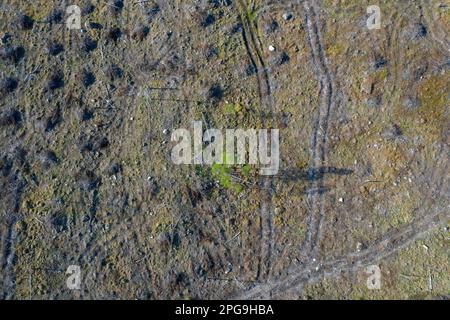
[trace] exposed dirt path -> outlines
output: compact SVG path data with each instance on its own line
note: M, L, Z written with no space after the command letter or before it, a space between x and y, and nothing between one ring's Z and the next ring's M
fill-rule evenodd
M313 163L313 169L310 174L313 181L313 188L319 190L324 187L323 174L317 177L313 176L319 173L320 169L326 166L327 146L327 138L330 116L332 111L336 105L335 101L334 84L327 63L324 53L318 24L317 9L308 0L303 3L306 18L307 34L307 41L311 51L311 58L320 86L320 102L317 113L317 119L311 141L311 148ZM306 238L303 250L311 259L315 259L318 244L324 215L324 195L320 192L310 194L311 209L308 216Z
M2 292L0 292L0 297L7 300L11 299L14 295L15 289L15 280L14 270L15 253L14 248L16 237L16 232L14 228L14 224L16 219L12 217L1 226L0 234L1 236L0 242L1 248L0 263L2 278Z
M448 164L434 170L431 178L435 184L429 191L427 197L429 203L423 204L416 220L382 236L366 249L321 262L315 260L321 229L323 217L323 198L317 194L311 197L312 205L307 224L307 234L303 250L309 259L307 263L295 266L286 271L286 275L279 278L255 285L248 290L244 290L232 299L263 299L267 297L278 297L290 293L296 295L300 293L304 285L316 282L326 277L336 277L346 271L355 272L361 268L375 263L392 255L421 237L425 236L427 232L447 223L450 218L450 212L445 211L445 207L433 207L432 201L435 196L448 193L448 177L447 172ZM321 43L315 6L305 0L304 5L307 24L308 40L312 53L313 64L317 72L321 88L321 101L318 112L318 120L312 140L312 148L314 168L322 168L326 163L326 147L327 139L326 135L331 111L335 106L332 76L327 67ZM314 179L317 188L323 184L322 179ZM436 177L440 177L438 182Z
M263 57L257 32L256 21L253 21L249 14L247 5L243 0L239 0L236 4L243 28L242 34L247 52L253 66L257 73L258 89L260 104L262 114L262 124L264 128L270 125L266 115L272 115L273 109L273 99L271 93L269 74L266 64ZM260 233L261 251L257 276L258 280L268 279L271 268L271 260L274 244L273 213L272 199L273 197L273 177L261 177L259 182L261 186L260 223Z
M326 261L320 264L315 264L311 263L304 266L298 266L288 271L288 275L277 280L258 285L238 296L232 298L243 299L254 299L267 296L268 292L273 297L294 289L296 293L301 290L303 285L315 282L326 277L334 277L338 276L345 271L356 271L362 267L373 264L392 255L401 249L407 246L416 240L424 236L429 231L441 225L448 223L450 216L449 212L442 214L440 210L436 210L433 214L421 218L403 227L398 231L386 235L376 242L366 250L349 254L340 258Z
M426 20L431 38L432 38L437 46L447 57L450 56L450 42L449 37L446 31L439 25L434 17L432 9L430 4L425 3L425 1L420 1L423 12L424 19Z

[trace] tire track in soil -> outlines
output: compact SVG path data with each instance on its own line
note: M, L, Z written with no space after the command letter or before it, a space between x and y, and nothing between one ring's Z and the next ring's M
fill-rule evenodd
M17 220L15 217L10 217L4 224L1 228L1 241L0 243L1 247L0 264L2 276L2 289L0 293L0 299L10 300L14 297L15 289L15 276L14 271L15 257L15 253L14 246L17 235L15 230L14 225Z
M426 1L420 1L421 12L425 21L427 22L429 32L433 40L435 45L439 48L446 57L450 57L450 43L448 35L445 30L441 27L434 17L433 10L430 6L431 5L424 2ZM431 40L431 44L434 44Z
M337 258L327 260L322 263L317 263L309 262L308 264L296 266L286 271L286 275L272 281L262 284L257 285L242 293L231 298L234 299L255 299L269 295L276 296L280 294L289 292L298 295L301 291L303 286L309 284L319 281L325 278L330 278L339 276L344 272L356 272L362 267L377 263L381 260L389 257L419 239L425 236L430 231L447 224L450 220L450 211L448 211L448 202L440 208L438 207L432 208L433 200L440 196L445 197L449 191L449 178L448 174L449 164L445 162L445 165L434 169L430 176L432 180L438 180L433 188L430 188L426 195L427 202L422 205L418 214L419 218L412 222L405 225L382 236L366 249L358 252L353 252ZM446 157L446 150L441 150L437 163ZM433 179L439 177L441 179Z
M242 33L243 39L248 55L257 75L258 91L261 111L263 114L261 119L263 128L270 125L267 115L271 116L273 111L273 98L271 94L271 89L268 69L262 55L259 38L257 34L256 22L249 18L247 4L242 0L238 0L236 5L242 26ZM260 205L260 252L257 276L257 280L266 280L270 277L272 253L274 249L273 209L272 201L273 197L273 177L261 177L259 183L262 187L260 189L261 204Z
M321 168L326 167L326 156L327 138L330 116L336 104L335 99L334 84L331 73L328 68L326 58L323 49L315 5L305 1L303 4L307 29L307 42L310 48L311 53L312 64L315 70L320 86L320 101L317 113L317 119L311 141L311 147L313 163L313 170L309 173L310 177L313 182L313 189L320 190L324 187L323 175L317 176ZM324 194L320 192L309 195L310 206L310 210L307 221L307 228L305 240L302 250L308 259L315 259L324 217Z
M299 267L289 272L289 275L276 282L266 284L250 290L243 296L239 296L238 299L254 299L260 296L265 296L269 291L271 296L290 291L296 294L301 291L303 285L313 283L326 278L335 277L339 276L342 272L356 272L359 268L373 264L381 260L391 256L401 249L406 247L416 240L421 238L429 231L440 225L446 224L450 218L450 213L441 217L437 214L420 220L413 224L408 225L398 232L389 237L383 238L368 249L358 253L351 254L338 259L327 261L319 265L308 264L306 267Z
M233 299L255 299L289 293L298 295L304 285L316 282L324 278L337 277L343 272L356 272L362 267L373 264L392 255L411 244L416 240L426 236L426 233L450 221L450 211L442 214L440 208L435 208L433 214L429 213L432 204L424 205L420 208L423 213L419 218L395 231L387 233L366 249L358 252L354 252L335 259L330 259L320 263L312 259L317 253L317 247L321 231L323 215L323 197L317 194L313 199L313 205L307 225L308 230L304 250L311 255L309 264L296 266L287 271L286 275L272 281L268 281L263 284L258 284L230 298ZM313 159L315 168L319 168L325 164L326 131L328 127L328 122L334 102L333 84L331 76L326 65L317 24L316 9L305 0L304 4L308 34L308 40L312 53L313 64L318 74L321 87L321 103L319 107L319 117L312 140ZM442 167L434 169L431 175L432 181L436 177L441 177L440 182L436 184L435 188L431 188L427 197L431 203L434 194L449 193L442 187L448 185L447 164ZM320 179L314 179L319 186L323 183ZM441 151L440 157L445 156L445 152ZM318 210L318 216L314 215L314 210Z

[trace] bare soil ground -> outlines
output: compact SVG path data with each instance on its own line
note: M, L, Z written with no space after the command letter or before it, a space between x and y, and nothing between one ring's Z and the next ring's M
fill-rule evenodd
M450 294L449 110L450 26L450 1L377 1L382 13L380 30L370 30L366 27L368 0L277 1L259 0L138 1L80 0L0 1L0 297L4 299L311 299L440 298ZM192 121L202 121L204 128L280 128L280 173L271 177L260 176L258 166L232 166L218 172L207 166L175 165L171 159L171 133L178 128L192 128ZM66 28L66 7L76 4L81 8L82 31ZM80 265L82 278L81 291L66 288L66 270L69 265ZM381 290L367 289L365 267L376 264L381 270Z

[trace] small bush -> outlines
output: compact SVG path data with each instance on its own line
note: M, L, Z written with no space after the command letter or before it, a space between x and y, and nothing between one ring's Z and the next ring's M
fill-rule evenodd
M33 28L34 24L34 20L30 17L26 15L20 15L18 21L18 23L21 29L24 30L30 30Z

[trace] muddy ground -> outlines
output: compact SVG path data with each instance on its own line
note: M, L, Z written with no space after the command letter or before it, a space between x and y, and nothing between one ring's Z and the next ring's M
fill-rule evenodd
M2 0L0 4L0 297L7 299L186 299L248 298L303 299L440 298L450 294L449 125L450 1L377 1L381 11L381 29L368 30L366 8L374 3L363 0L281 1L236 0L168 1L108 1ZM171 133L178 128L192 128L192 121L202 121L205 128L280 128L280 172L274 177L261 177L257 166L224 166L220 167L176 165L171 161ZM66 7L76 4L81 8L81 31L66 28ZM81 266L81 290L70 290L66 285L68 266ZM381 289L368 290L366 268L373 265L381 269Z

